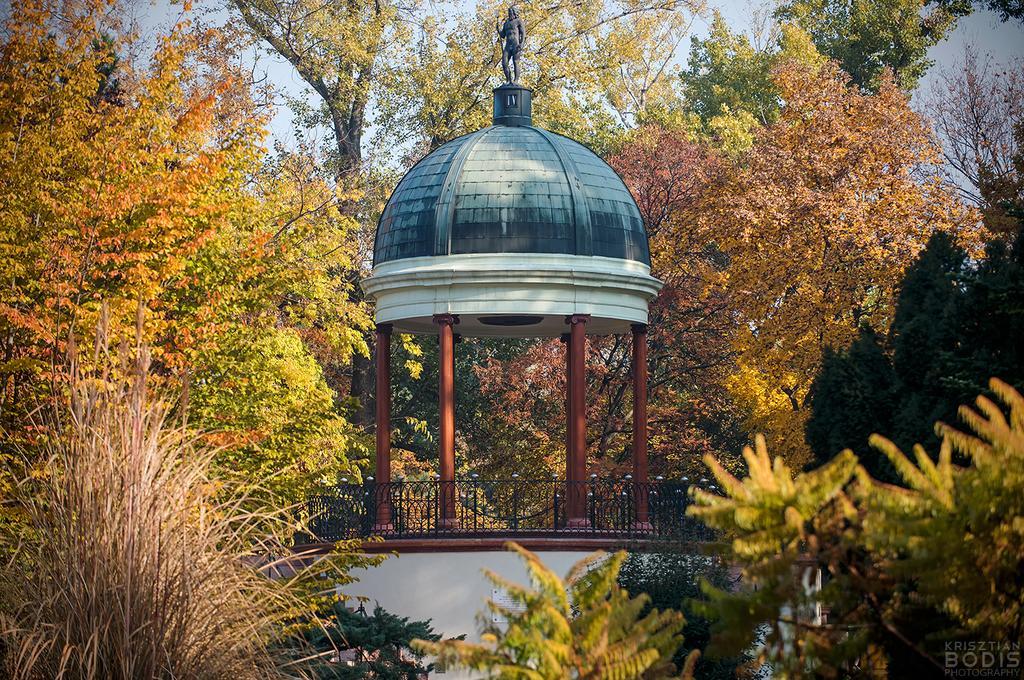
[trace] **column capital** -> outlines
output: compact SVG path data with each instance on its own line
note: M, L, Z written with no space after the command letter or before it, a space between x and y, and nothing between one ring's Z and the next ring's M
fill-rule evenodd
M565 323L571 325L580 324L584 324L590 319L591 315L589 314L574 314L566 316Z
M392 333L393 329L393 325L390 323L377 323L375 327L376 332L381 334L388 335Z
M647 333L648 329L648 325L640 323L635 323L630 325L635 335L636 334L643 334Z
M452 326L456 325L460 322L458 315L447 313L437 314L433 315L432 320L434 324Z

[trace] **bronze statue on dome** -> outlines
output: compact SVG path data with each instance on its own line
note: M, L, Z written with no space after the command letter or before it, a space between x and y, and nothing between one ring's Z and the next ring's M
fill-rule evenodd
M521 52L526 36L525 25L519 17L518 12L514 6L509 8L507 18L502 25L500 18L496 23L496 28L499 38L503 40L502 53L502 68L506 84L517 84L519 77L519 64Z

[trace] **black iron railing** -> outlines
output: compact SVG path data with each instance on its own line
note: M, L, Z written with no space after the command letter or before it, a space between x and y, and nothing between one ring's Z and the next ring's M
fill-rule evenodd
M514 478L488 481L475 477L450 481L396 481L380 485L371 479L363 484L340 484L308 499L309 525L317 541L333 541L377 535L388 537L475 536L510 537L549 534L581 534L630 537L669 537L692 541L711 540L712 534L700 521L685 515L690 501L688 483L659 480L641 484L629 478L615 480L591 478L582 482Z

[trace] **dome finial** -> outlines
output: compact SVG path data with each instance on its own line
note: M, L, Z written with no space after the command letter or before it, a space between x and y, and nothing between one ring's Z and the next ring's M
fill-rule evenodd
M519 76L520 57L526 37L525 25L519 17L517 9L510 5L505 23L501 22L500 15L495 25L499 38L503 41L502 50L502 68L506 84L518 84Z

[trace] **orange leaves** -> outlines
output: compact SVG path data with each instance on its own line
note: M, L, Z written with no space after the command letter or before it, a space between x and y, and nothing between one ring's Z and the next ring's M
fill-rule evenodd
M751 150L734 157L687 139L685 131L646 129L636 132L613 161L632 190L651 229L653 272L667 283L652 310L652 329L665 328L668 340L651 351L655 362L663 352L668 364L694 366L679 383L667 378L665 392L652 391L652 411L700 416L683 406L694 392L708 394L725 387L735 412L748 414L747 427L768 433L791 456L804 453L805 398L826 347L848 345L862 322L884 330L891 316L894 291L906 266L936 229L955 233L969 245L975 238L976 217L935 179L936 146L927 127L889 77L883 78L875 95L851 86L835 64L790 62L778 66L772 74L783 104L776 121L757 130Z
M970 233L972 217L951 195L929 180L938 151L925 125L890 78L885 78L874 96L851 86L833 63L817 69L789 63L774 73L785 104L778 122L761 130L750 153L734 168L712 211L706 216L729 257L729 295L746 328L736 339L742 367L733 377L730 390L755 414L753 425L787 444L789 454L801 453L806 390L819 365L824 348L846 346L864 321L884 329L890 317L894 290L905 267L934 230Z
M215 106L227 83L203 83L188 65L194 44L181 25L162 41L151 62L130 63L135 46L117 33L117 10L107 2L92 0L62 14L60 24L53 22L51 3L15 3L0 50L0 270L7 273L2 283L4 306L0 318L0 353L9 359L24 358L59 366L63 344L73 332L81 338L93 328L101 299L111 301L111 333L114 341L131 334L137 300L149 300L148 340L177 336L175 341L154 351L169 362L168 352L181 351L181 342L204 334L167 326L178 312L167 293L187 285L186 271L199 251L247 198L234 168L251 162L260 138L245 127L240 134L216 125ZM46 383L24 373L0 374L0 400L6 426L35 396L44 397Z

